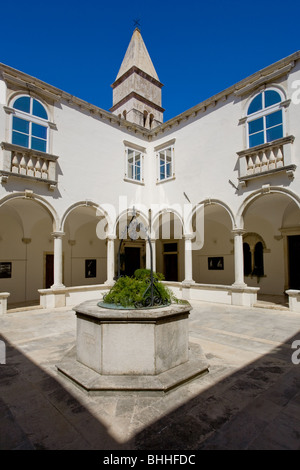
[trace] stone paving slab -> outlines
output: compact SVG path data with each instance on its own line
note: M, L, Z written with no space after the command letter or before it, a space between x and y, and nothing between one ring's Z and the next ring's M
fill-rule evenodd
M56 366L74 346L76 335L76 321L74 311L69 308L48 310L36 309L9 313L0 317L0 339L6 343L6 364L0 366L0 449L133 450L281 449L300 450L300 365L293 364L291 360L293 340L300 340L299 315L286 311L257 308L247 308L200 302L192 302L193 309L190 316L190 343L200 346L210 366L209 373L163 396L89 396L64 378L58 375Z

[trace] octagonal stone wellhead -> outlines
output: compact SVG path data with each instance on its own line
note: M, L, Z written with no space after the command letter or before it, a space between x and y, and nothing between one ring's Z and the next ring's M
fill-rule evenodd
M191 307L188 302L159 307L136 309L101 308L96 300L84 302L74 308L77 319L77 330L76 347L57 366L59 373L72 380L75 384L91 394L101 394L111 392L132 392L165 393L179 386L208 372L208 364L200 346L189 344L189 335L188 324Z

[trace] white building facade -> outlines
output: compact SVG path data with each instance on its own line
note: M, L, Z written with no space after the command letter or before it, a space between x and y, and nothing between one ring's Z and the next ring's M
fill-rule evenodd
M164 123L161 101L162 86L138 29L135 29L113 88L113 106L108 112L28 75L0 63L0 294L3 303L20 304L40 301L45 308L73 304L96 296L113 284L117 269L117 257L122 231L135 210L141 223L148 228L153 254L154 269L162 274L179 297L240 305L254 305L258 294L281 295L288 293L292 310L299 310L300 216L300 51L260 71ZM150 267L150 249L145 237L139 231L135 240L125 239L120 256L122 273L130 275L139 267Z

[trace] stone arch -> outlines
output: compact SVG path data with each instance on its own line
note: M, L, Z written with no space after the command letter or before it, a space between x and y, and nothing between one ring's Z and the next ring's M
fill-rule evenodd
M74 203L66 209L61 219L60 231L64 236L62 242L64 257L64 261L63 265L64 273L65 285L70 286L74 286L94 284L101 284L105 282L107 278L107 238L111 231L111 226L108 205L106 208L90 200L82 200Z
M218 199L205 199L198 203L192 209L192 210L187 218L185 225L187 226L185 228L186 232L184 233L191 233L193 232L192 223L193 218L197 211L200 206L204 205L204 207L213 204L218 205L225 209L229 216L231 221L232 227L232 229L236 228L235 218L233 212L227 204L222 201Z
M11 200L16 199L26 199L34 201L45 209L49 214L52 218L53 222L53 230L54 232L58 230L59 230L59 217L56 211L50 203L46 200L40 196L35 194L31 191L26 191L22 192L16 192L10 195L6 196L0 200L0 207Z
M254 191L247 196L240 206L237 213L237 219L240 228L248 232L254 232L262 238L265 244L260 240L263 250L263 261L264 265L263 274L256 277L252 271L253 276L248 277L247 284L251 287L260 287L259 296L268 295L284 296L285 290L289 288L292 282L291 280L295 274L295 268L292 268L291 261L300 259L300 252L298 247L291 249L289 245L292 235L300 236L300 216L297 222L292 231L287 228L282 226L283 221L283 217L288 207L293 207L294 214L298 213L300 215L300 198L289 189L270 185L265 185L258 190Z
M173 207L165 205L165 207L160 209L153 217L151 235L153 243L155 239L156 262L155 260L157 272L163 273L167 281L183 281L185 277L185 256L184 223L181 208L174 205Z
M112 227L112 233L118 237L117 229L118 225L122 218L126 216L129 217L133 215L133 209L131 208L127 208L119 213ZM137 217L140 218L142 222L146 228L149 226L149 222L148 217L143 210L136 209Z
M64 231L64 229L67 217L75 210L80 207L89 207L93 208L97 211L99 215L101 215L105 217L108 225L108 232L110 233L111 230L113 230L113 222L111 217L108 212L109 211L100 205L92 201L78 201L67 208L64 213L61 219L60 228L61 231Z
M53 206L41 196L36 195L31 191L27 190L14 193L6 196L0 200L1 219L3 223L1 227L1 245L2 259L11 265L11 276L3 282L3 288L10 293L9 304L23 304L28 305L39 300L39 289L44 288L49 284L53 284L53 240L52 233L56 233L59 227L59 218Z
M159 220L161 216L165 214L170 213L176 216L178 219L182 227L183 231L183 233L186 233L184 226L185 228L183 216L181 212L173 207L167 206L166 206L155 214L152 220L152 235L155 239L154 235L158 226L159 226Z
M244 217L247 210L251 205L254 202L259 198L267 194L279 194L284 195L288 197L293 201L294 201L300 210L300 197L298 196L290 190L285 188L275 187L267 185L267 186L255 191L246 197L240 206L237 212L236 216L237 228L244 228Z

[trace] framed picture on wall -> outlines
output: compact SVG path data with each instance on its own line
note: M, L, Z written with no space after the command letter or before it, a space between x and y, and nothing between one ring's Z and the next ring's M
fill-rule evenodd
M211 270L224 270L224 258L222 257L208 257L208 269Z
M0 262L0 278L11 278L12 274L12 263L10 262Z
M85 260L85 278L95 278L96 276L96 259L89 259Z

